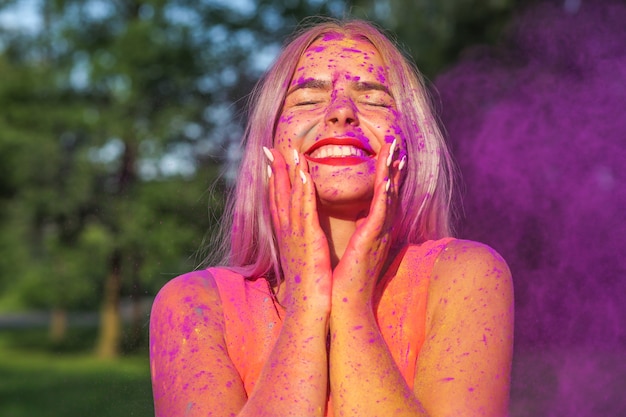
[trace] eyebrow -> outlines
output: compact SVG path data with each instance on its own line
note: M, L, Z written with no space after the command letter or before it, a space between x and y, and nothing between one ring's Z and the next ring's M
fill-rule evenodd
M332 83L329 81L310 78L300 82L288 89L287 96L298 90L303 89L331 90ZM389 89L384 85L378 82L364 81L351 81L351 87L360 92L375 90L384 92L391 96Z

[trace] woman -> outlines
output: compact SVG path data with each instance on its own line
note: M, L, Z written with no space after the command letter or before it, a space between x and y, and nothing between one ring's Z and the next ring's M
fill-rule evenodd
M151 316L151 370L157 416L504 416L507 412L512 347L513 301L511 277L505 262L490 248L475 242L452 239L449 224L451 161L417 73L385 35L363 21L326 21L302 31L289 43L253 94L239 182L230 200L229 250L223 266L185 274L169 282L156 297Z

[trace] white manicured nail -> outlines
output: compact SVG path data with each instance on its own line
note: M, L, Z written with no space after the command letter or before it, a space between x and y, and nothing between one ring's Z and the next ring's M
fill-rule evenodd
M264 146L262 148L267 158L270 162L274 162L274 158L272 154L268 148Z
M272 174L272 170L270 166L268 164L267 166L267 172L268 178L271 178Z
M404 167L406 164L406 155L404 155L401 160L398 166L398 171L401 171Z
M385 186L385 191L388 192L390 188L391 184L391 180L389 179L388 179Z
M307 180L305 174L301 170L299 171L301 179L303 184L306 184Z
M391 164L393 159L393 156L395 149L397 141L397 139L394 139L391 145L388 157L386 163L386 164L388 168Z
M299 157L298 152L294 149L293 148L294 160L294 161L296 165L299 164Z

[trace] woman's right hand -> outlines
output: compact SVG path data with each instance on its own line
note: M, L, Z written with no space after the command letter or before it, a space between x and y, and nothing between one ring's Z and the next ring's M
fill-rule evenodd
M284 281L279 287L278 298L285 307L288 314L312 313L318 318L327 319L331 309L332 273L328 241L320 226L317 212L315 187L308 172L307 161L294 151L290 169L281 152L264 148L268 161L270 210L280 254L280 260Z

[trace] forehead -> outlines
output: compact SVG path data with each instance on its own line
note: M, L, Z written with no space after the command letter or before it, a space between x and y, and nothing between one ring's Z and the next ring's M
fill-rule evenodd
M383 83L385 79L386 69L380 54L370 42L363 39L359 39L336 33L329 33L314 41L306 50L300 58L293 79L295 80L304 75L317 78L333 78L342 73L353 74L362 78L374 79Z

